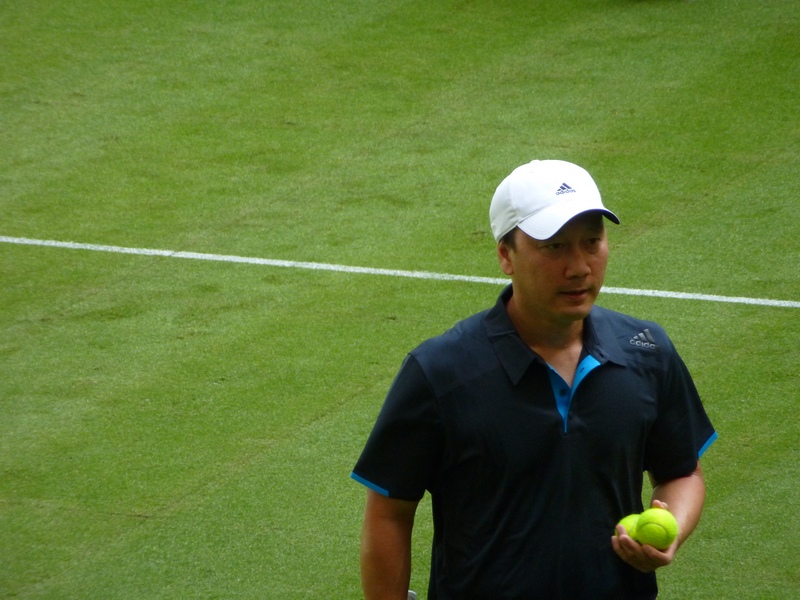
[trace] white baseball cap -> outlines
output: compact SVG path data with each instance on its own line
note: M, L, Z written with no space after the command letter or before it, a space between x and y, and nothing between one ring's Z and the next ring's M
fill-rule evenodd
M571 219L580 214L589 211L599 211L612 222L619 224L619 218L603 205L599 191L594 181L587 171L572 163L560 160L535 160L517 168L502 181L495 191L490 208L490 219L492 231L496 242L517 226L534 239L543 240L549 239Z

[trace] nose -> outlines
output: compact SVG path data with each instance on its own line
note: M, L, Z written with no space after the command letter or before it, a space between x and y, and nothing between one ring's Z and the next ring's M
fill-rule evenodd
M577 279L587 277L592 271L590 264L590 255L578 244L570 246L569 251L566 255L565 276L569 279Z

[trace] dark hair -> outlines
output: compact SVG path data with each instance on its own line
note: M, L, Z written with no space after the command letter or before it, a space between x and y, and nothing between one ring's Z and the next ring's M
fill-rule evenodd
M515 242L517 227L515 227L505 234L500 238L499 243L502 243L512 250L516 250Z

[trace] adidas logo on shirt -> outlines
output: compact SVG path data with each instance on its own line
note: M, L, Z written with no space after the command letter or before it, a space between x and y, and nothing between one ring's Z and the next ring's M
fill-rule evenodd
M658 350L659 348L649 329L644 329L644 331L630 339L629 343L634 346L645 349Z
M556 191L556 195L559 195L567 193L575 193L575 190L565 183L563 183L559 188L557 192Z

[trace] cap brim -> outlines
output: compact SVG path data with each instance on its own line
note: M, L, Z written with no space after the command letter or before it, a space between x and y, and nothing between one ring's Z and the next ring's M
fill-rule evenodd
M517 225L521 230L531 237L538 240L546 240L552 237L573 218L589 212L598 212L614 223L619 224L619 219L614 213L603 207L598 207L595 202L579 204L574 203L564 204L555 203L522 221Z

